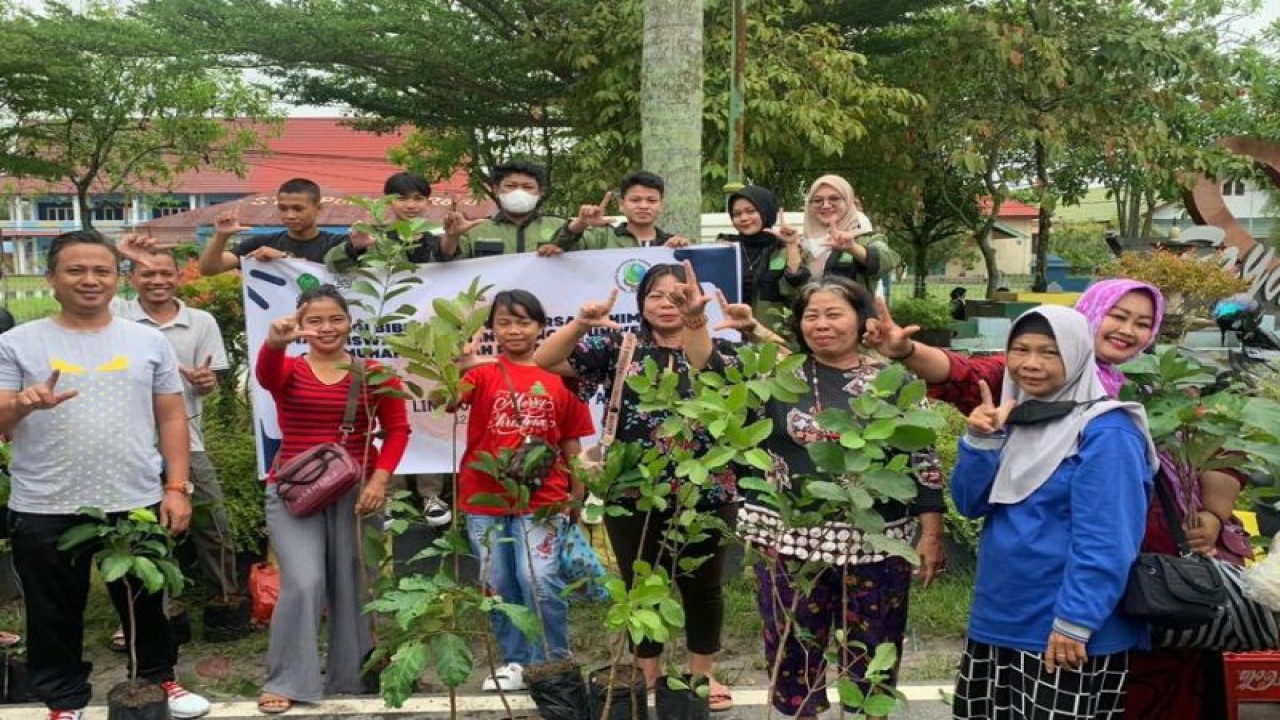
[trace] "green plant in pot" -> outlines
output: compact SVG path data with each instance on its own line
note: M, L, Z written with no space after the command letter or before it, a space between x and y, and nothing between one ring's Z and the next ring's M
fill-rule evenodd
M88 522L71 528L59 539L58 548L64 551L93 550L92 562L106 583L121 581L125 585L128 611L127 638L129 657L129 679L114 686L108 693L109 720L166 720L170 717L167 695L161 686L137 677L137 625L135 617L135 603L142 594L168 593L172 596L180 595L186 582L172 552L173 544L167 530L161 525L155 512L147 507L109 516L98 508L80 508L79 513L88 517Z
M913 335L915 339L933 347L950 347L952 334L950 327L952 319L949 306L945 301L931 298L905 298L893 302L891 309L892 317L897 324L905 328L914 325L921 329Z

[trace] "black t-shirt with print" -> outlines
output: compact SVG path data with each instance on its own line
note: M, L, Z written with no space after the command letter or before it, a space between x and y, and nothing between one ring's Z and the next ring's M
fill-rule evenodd
M292 238L285 231L273 234L250 236L240 242L229 251L240 258L261 247L271 247L287 254L291 257L303 259L322 264L329 250L347 240L348 236L322 231L315 237L305 241Z

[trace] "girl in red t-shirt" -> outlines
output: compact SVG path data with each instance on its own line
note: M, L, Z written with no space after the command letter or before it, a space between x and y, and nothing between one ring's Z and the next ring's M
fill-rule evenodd
M506 290L496 295L486 325L493 333L500 352L496 361L471 368L463 378L469 387L461 401L470 406L466 448L459 472L459 509L465 513L468 534L488 589L509 602L520 603L540 614L544 637L532 643L503 615L495 613L491 618L504 663L482 684L485 691L524 689L523 668L526 664L568 655L568 603L560 596L564 586L557 563L559 545L567 519L561 513L535 512L542 508L568 505L570 499L580 502L584 489L568 470L567 459L580 452L580 438L595 434L586 404L566 388L560 376L537 367L532 358L546 323L546 313L537 297L524 290ZM479 459L504 456L503 450L517 451L528 436L541 438L559 453L556 461L524 506L504 484L475 466Z

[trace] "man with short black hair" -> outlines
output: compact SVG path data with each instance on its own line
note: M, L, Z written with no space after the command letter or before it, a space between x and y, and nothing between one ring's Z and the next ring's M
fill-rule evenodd
M390 210L394 221L408 221L424 217L428 209L432 188L425 177L416 173L401 172L391 176L384 182L383 195L391 197ZM329 251L325 258L325 264L332 271L338 273L349 273L358 266L360 257L377 241L373 236L353 230L349 238ZM442 244L442 237L426 230L415 239L407 254L407 261L415 263L445 262L457 258L460 254L456 239L446 249ZM390 234L394 239L399 237L393 229Z
M176 535L186 530L190 520L188 423L175 351L158 330L112 316L109 307L119 281L118 254L97 231L76 231L55 237L48 253L46 278L60 307L55 316L23 324L0 337L0 432L12 435L10 530L14 564L22 583L27 620L27 665L32 688L49 709L49 720L80 720L91 696L90 663L83 662L83 617L89 590L93 546L61 550L58 543L69 529L92 521L78 510L92 506L115 518L139 509L156 508L160 524ZM209 712L209 702L177 685L174 674L177 651L164 610L164 594L141 592L122 579L107 584L110 597L127 631L132 623L136 633L136 675L165 689L173 718L195 718Z
M541 166L526 162L514 161L495 166L488 177L487 190L499 206L498 212L490 218L472 220L455 210L446 217L442 246L448 248L459 242L464 257L483 257L534 251L543 246L552 244L557 232L565 224L563 219L540 214L538 210L546 195L546 172Z
M685 247L690 243L687 239L662 230L656 224L663 210L665 190L665 180L653 172L641 170L627 175L621 180L618 194L620 207L626 220L617 226L612 225L606 216L613 193L607 193L600 205L581 205L578 216L564 225L556 236L554 248L540 248L540 254L553 255L562 250L624 248L665 246L671 248Z
M209 312L189 306L176 296L179 272L178 261L168 252L147 252L139 248L141 237L127 236L117 244L121 253L134 261L128 280L138 295L132 300L114 299L111 305L113 315L158 329L174 349L183 383L183 396L190 429L190 458L194 501L211 510L211 522L194 524L191 534L200 568L216 585L222 598L238 594L239 588L234 565L234 547L223 495L214 465L205 450L202 417L204 398L218 388L219 374L226 374L229 364L222 334L215 318Z
M318 263L324 263L326 255L332 248L344 242L347 237L320 230L317 223L322 197L319 185L305 178L294 178L282 184L276 194L277 209L286 230L273 234L252 236L228 250L226 244L230 238L251 228L240 225L237 209L221 213L216 217L214 234L204 247L199 260L199 268L202 275L209 276L239 268L242 256L264 261L286 258L302 258Z

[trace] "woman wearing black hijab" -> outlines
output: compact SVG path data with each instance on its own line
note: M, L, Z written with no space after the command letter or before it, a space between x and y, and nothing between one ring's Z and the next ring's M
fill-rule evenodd
M741 272L742 302L751 305L756 318L767 318L766 308L785 306L811 278L804 256L801 234L794 228L789 227L783 219L776 230L771 230L779 221L780 214L776 197L767 188L751 185L730 195L727 202L727 210L737 234L721 234L718 240L737 243L741 252Z

